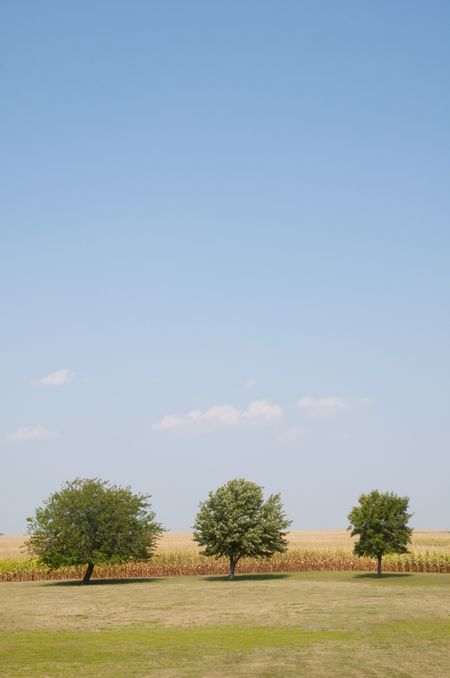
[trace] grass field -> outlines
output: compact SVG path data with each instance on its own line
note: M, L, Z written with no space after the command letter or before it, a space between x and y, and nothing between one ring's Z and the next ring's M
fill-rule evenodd
M176 577L137 581L97 582L87 588L72 582L45 582L5 583L0 586L0 677L44 676L85 677L104 676L218 677L239 676L376 676L413 677L450 675L449 641L450 637L450 575L438 574L387 575L380 580L367 573L323 572L268 575L241 576L233 583L217 577Z

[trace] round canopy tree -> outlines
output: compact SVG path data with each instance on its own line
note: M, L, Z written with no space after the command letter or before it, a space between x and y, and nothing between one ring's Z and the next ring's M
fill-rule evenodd
M243 479L236 479L230 481L215 491L210 492L207 501L201 502L194 526L194 540L204 547L203 555L219 557L228 557L230 565L229 579L233 579L237 563L243 557L268 558L276 552L283 552L287 549L286 531L291 523L285 515L279 494L271 495L265 502L263 496L263 488L256 484Z
M382 573L382 558L385 554L394 553L406 553L408 544L411 538L412 530L407 524L412 514L408 513L409 497L400 497L391 492L381 493L376 489L366 495L362 494L359 498L359 505L354 507L348 516L350 523L351 536L359 536L359 541L355 543L354 550L355 555L373 557L377 559L377 573L380 577Z
M94 567L98 564L148 560L163 529L157 521L149 503L150 495L133 494L129 487L121 488L99 479L76 479L63 485L60 491L54 493L44 502L44 506L36 509L34 517L28 518L28 531L30 535L27 544L29 552L38 557L39 561L50 569L74 565L87 565L82 583L89 584Z

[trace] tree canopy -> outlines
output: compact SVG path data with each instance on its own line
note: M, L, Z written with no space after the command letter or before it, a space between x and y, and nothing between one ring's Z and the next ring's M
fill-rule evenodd
M407 524L412 515L408 512L409 498L398 496L391 492L381 493L377 490L373 490L368 495L362 494L359 498L359 505L354 507L348 516L350 524L351 536L359 536L359 541L355 542L354 551L357 555L377 558L377 574L381 577L382 558L385 554L394 553L405 553L413 531Z
M95 565L103 563L116 563L147 560L154 549L158 538L163 530L150 506L150 495L133 494L129 487L122 488L97 478L89 479L77 479L64 484L60 490L54 493L44 502L44 506L36 509L34 517L28 518L28 531L30 535L27 544L29 552L38 557L39 561L51 569L72 565L88 565L82 582L88 584Z
M291 523L285 515L279 494L273 494L264 502L263 488L245 479L236 479L230 481L215 491L210 492L207 501L201 502L194 526L194 539L204 548L203 553L208 556L229 557L230 573L229 578L233 580L236 565L242 557L269 557L276 552L283 552L287 549L286 531Z

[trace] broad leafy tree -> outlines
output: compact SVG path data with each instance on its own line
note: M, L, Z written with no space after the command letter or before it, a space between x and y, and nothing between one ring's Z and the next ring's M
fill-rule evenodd
M270 495L264 502L263 488L252 482L242 479L236 479L230 481L215 491L210 492L207 501L201 502L194 526L194 539L204 548L203 553L208 556L228 557L230 565L229 578L233 579L237 563L243 557L268 558L276 552L283 552L287 549L286 531L291 522L285 515L279 494Z
M163 529L156 521L149 502L149 495L133 494L129 487L122 488L95 478L91 479L76 479L65 484L45 501L44 506L36 509L34 517L28 519L28 531L30 536L27 542L28 550L50 569L74 565L86 565L83 583L88 584L96 564L148 560Z
M348 516L350 524L351 536L359 536L359 541L355 542L354 551L358 556L369 556L377 559L377 574L381 577L382 569L382 559L385 554L396 553L407 553L407 546L411 539L412 529L407 525L412 514L408 513L409 497L400 497L391 492L381 493L375 490L366 495L362 494L359 498L359 505L354 507Z

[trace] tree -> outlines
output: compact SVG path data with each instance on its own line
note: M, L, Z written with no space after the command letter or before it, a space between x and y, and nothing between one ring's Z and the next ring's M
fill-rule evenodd
M354 553L360 556L376 557L377 561L377 575L382 576L382 558L385 554L394 553L406 553L408 544L411 538L412 530L407 524L412 515L408 511L409 497L400 497L391 492L381 493L376 489L366 495L362 494L359 498L359 505L354 507L348 516L350 523L351 537L359 535L359 541L355 543Z
M129 487L122 488L96 478L90 479L77 479L67 482L44 502L44 506L36 509L34 517L27 519L30 537L27 542L29 552L38 557L39 561L50 569L73 565L87 565L82 583L88 584L96 564L148 560L163 529L155 520L155 514L150 510L149 495L133 494Z
M204 547L203 555L228 558L230 564L229 579L233 579L237 563L243 557L255 557L268 558L276 552L283 552L287 549L286 531L291 523L286 517L279 494L271 495L265 502L263 498L263 488L256 484L243 479L236 479L230 481L215 491L210 492L208 500L201 502L194 526L194 540Z

